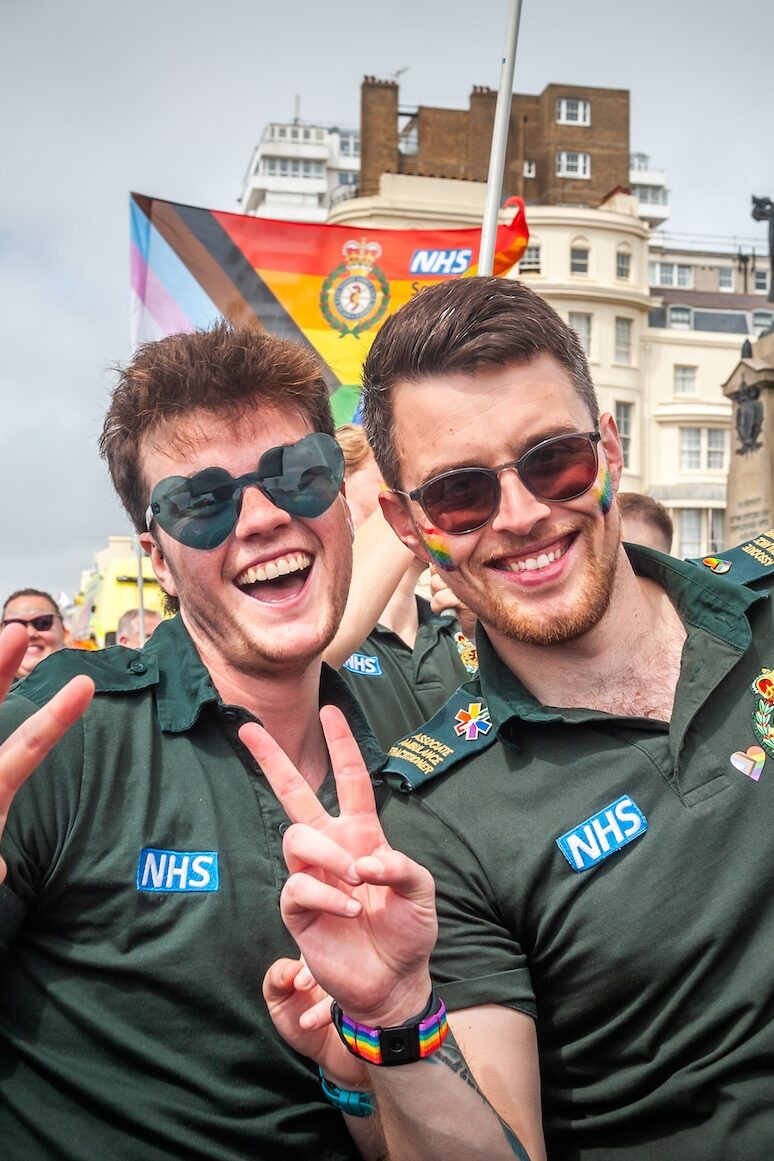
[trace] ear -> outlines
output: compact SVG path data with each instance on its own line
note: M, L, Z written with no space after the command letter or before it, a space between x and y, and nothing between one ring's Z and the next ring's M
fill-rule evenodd
M623 452L615 420L610 413L605 413L600 416L599 427L602 436L601 443L615 491L619 489L623 467Z
M417 533L415 525L408 510L403 498L391 490L385 488L379 492L379 503L385 518L401 541L418 557L429 564L431 559L428 554L422 541Z
M178 595L172 574L163 553L158 543L148 531L140 534L139 539L141 546L150 557L153 570L161 587L169 596L177 597Z

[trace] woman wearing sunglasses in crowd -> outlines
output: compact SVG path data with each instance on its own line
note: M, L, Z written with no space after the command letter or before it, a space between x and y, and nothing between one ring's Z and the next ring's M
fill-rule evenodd
M28 645L16 674L17 680L25 677L46 657L62 649L66 643L63 620L56 602L48 593L30 587L15 592L8 597L3 607L2 622L3 627L13 623L20 623L27 629Z

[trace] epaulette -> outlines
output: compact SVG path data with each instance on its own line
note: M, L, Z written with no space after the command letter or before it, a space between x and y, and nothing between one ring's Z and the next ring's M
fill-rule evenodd
M15 684L14 690L35 704L42 706L75 675L85 674L94 681L97 693L127 692L143 689L159 681L158 662L155 656L118 646L93 651L67 648L58 651L43 659L25 679Z
M475 686L464 685L458 688L436 715L416 731L396 742L389 751L382 775L404 792L411 792L449 770L466 758L489 747L496 739L496 731L490 719L489 712Z
M774 578L774 529L770 529L730 549L724 550L721 555L698 558L689 558L689 563L710 571L740 585L750 585L767 578Z

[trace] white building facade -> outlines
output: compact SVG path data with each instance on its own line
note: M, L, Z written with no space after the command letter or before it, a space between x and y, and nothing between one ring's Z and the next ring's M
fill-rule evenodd
M358 129L322 125L295 120L291 122L272 122L266 126L254 151L244 181L239 201L241 213L268 218L309 222L325 222L331 205L340 197L348 195L358 180L360 164L360 137Z

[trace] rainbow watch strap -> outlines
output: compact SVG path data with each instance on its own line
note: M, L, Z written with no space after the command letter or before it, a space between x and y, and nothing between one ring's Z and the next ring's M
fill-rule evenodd
M417 1021L390 1028L373 1027L359 1023L346 1016L335 1001L332 1006L334 1024L350 1053L372 1065L390 1065L414 1062L430 1055L441 1047L448 1033L447 1013L443 1000L433 992L425 1011Z

